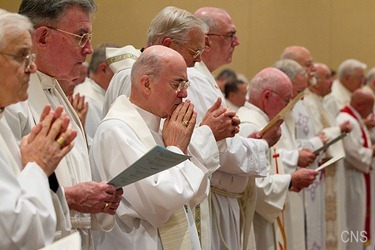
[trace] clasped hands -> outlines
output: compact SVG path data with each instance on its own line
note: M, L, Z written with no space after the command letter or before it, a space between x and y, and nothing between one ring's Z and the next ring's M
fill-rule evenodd
M239 132L239 128L240 120L236 115L235 111L225 107L221 106L222 100L220 97L214 104L206 113L202 119L200 126L205 125L209 126L216 140L219 141L229 137L233 137Z
M67 115L63 112L63 108L61 105L53 112L50 105L46 105L42 112L39 123L31 129L30 133L22 138L20 147L22 163L24 168L28 162L35 162L43 169L47 176L51 175L58 165L60 161L73 147L73 141L77 135L77 131L70 129L70 121Z
M187 153L187 148L189 144L196 122L197 113L194 110L194 105L188 100L184 101L186 102L181 102L173 112L172 115L167 117L164 122L162 131L162 135L165 146L175 146L181 149L182 152Z

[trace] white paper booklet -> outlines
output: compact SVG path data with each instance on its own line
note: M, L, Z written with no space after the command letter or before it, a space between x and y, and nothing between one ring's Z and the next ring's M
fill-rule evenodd
M115 186L116 188L120 188L142 179L150 176L172 167L192 157L181 154L175 153L161 146L157 145L144 155L134 163L111 180L108 183Z

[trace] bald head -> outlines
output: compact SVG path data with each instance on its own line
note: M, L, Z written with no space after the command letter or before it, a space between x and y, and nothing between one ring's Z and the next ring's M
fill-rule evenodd
M322 63L315 63L314 66L316 69L316 75L317 83L314 85L310 85L309 88L312 92L322 97L323 97L330 93L333 81L330 68L326 65Z
M372 113L373 109L374 102L374 98L372 94L368 91L362 88L354 91L351 97L351 100L350 105L360 114L362 118L366 118L368 115Z
M206 37L205 44L205 49L203 53L201 58L211 73L223 65L228 64L232 62L232 58L235 47L239 45L239 40L236 34L236 28L233 22L231 17L226 10L218 8L212 7L203 7L199 9L193 14L198 18L203 21L208 26L209 30Z
M211 22L217 22L223 19L230 18L230 16L225 9L218 8L214 7L204 7L197 9L194 14L194 15L200 19L205 21L205 23L209 25L210 31L215 27L213 23L212 25Z
M315 73L315 68L313 62L313 58L309 50L302 46L290 46L286 48L285 48L282 54L281 55L281 59L288 59L293 60L300 64L306 71L308 75L308 83L312 85L316 84Z
M262 110L268 115L269 119L272 119L280 110L286 106L291 98L292 98L293 90L292 84L289 78L285 73L278 69L273 67L269 67L264 69L256 74L250 82L249 86L248 95L249 102L256 106Z
M132 68L131 75L132 86L136 85L142 75L146 75L159 76L162 72L162 70L168 68L174 64L178 64L184 61L181 55L176 51L164 46L160 45L153 45L144 50L144 51L134 64Z
M298 62L301 64L300 62L304 56L308 55L312 55L311 54L305 47L299 46L289 46L285 48L280 57L280 59L290 59Z
M154 45L146 49L133 65L131 73L132 86L129 100L138 107L161 118L165 118L172 115L177 106L182 102L182 99L187 97L187 66L182 56L176 51L167 47L159 45Z

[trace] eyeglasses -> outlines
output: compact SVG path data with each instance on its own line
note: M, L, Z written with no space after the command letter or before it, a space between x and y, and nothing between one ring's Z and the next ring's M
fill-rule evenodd
M176 88L177 92L179 92L183 89L187 90L190 85L190 84L189 80L182 80L180 81L171 79L164 77L159 76L160 78L165 79L174 83L173 86L175 90Z
M209 33L205 35L212 36L219 36L227 38L230 38L231 41L233 41L235 36L236 36L236 31L233 31L229 34L221 34Z
M34 53L30 53L27 55L26 56L22 55L16 55L4 52L0 52L0 54L12 57L13 59L21 64L24 62L25 62L25 71L29 71L31 67L32 62L35 62L35 55Z
M283 97L277 92L273 90L270 89L268 90L277 95L287 104L291 101L291 98L288 99Z
M66 31L56 28L48 26L45 26L53 30L61 32L72 36L76 37L76 39L79 39L78 45L81 49L82 48L86 45L88 41L91 41L93 34L94 33L85 33L81 35L76 34Z
M179 42L174 40L174 42L187 49L191 52L191 56L192 55L194 59L201 55L204 51L204 48L200 50L195 50Z

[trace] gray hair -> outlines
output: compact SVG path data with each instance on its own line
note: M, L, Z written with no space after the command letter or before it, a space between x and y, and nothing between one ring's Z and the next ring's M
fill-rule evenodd
M143 75L153 76L158 77L160 74L163 68L164 63L160 59L158 55L154 53L149 53L147 54L143 53L135 62L132 67L131 72L131 79L132 85L137 84L137 80Z
M2 49L7 46L8 41L6 37L10 34L16 37L22 33L26 30L30 32L30 34L34 31L33 27L29 19L26 17L16 13L11 13L4 10L0 9L0 49Z
M375 68L373 68L369 70L366 76L366 84L369 84L375 77Z
M273 67L274 67L280 70L286 74L288 76L292 83L293 83L297 75L300 74L306 75L306 71L300 64L293 60L289 59L281 59L274 63Z
M147 47L152 45L161 44L164 38L169 37L179 42L184 44L189 43L189 37L188 35L190 31L195 29L200 31L205 34L208 32L208 28L205 23L200 20L188 11L171 6L168 6L159 12L152 21L147 34Z
M340 64L337 75L338 75L338 79L342 79L344 77L348 75L350 76L354 74L355 69L359 68L365 70L367 67L367 65L358 60L354 59L347 59Z
M120 46L116 44L106 43L98 46L94 51L89 64L88 69L91 72L96 73L100 64L104 62L106 62L106 48L108 47L115 48L119 48Z
M32 0L22 0L18 13L29 17L35 28L36 27L46 25L53 25L65 12L69 7L73 6L77 6L91 14L96 11L96 6L93 0Z

